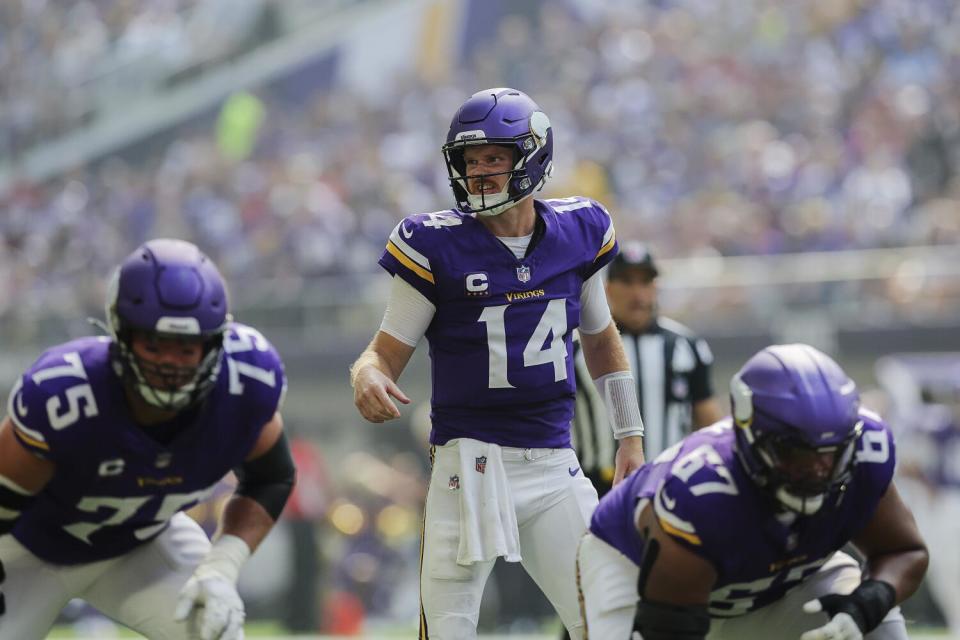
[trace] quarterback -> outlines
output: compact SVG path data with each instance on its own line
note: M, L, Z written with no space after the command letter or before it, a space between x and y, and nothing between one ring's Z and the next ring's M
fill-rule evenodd
M534 199L552 172L553 132L549 118L532 99L515 89L497 88L475 93L455 112L442 150L457 207L450 210L406 216L392 232L379 263L393 276L392 291L379 332L350 370L356 405L363 418L378 423L400 417L395 401L410 402L396 382L423 335L427 337L432 365L432 474L426 502L421 573L421 638L461 640L475 637L482 590L497 557L520 563L545 593L574 639L583 637L574 579L575 548L598 498L584 474L569 441L575 390L571 333L579 326L587 367L605 396L619 446L616 471L619 479L642 464L642 426L633 379L606 302L600 271L618 252L612 220L602 205L588 198Z

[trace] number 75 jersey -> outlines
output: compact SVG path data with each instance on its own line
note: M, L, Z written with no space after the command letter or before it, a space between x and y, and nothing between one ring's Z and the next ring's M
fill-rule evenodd
M570 424L573 412L575 388L572 353L572 332L580 323L580 292L584 282L611 261L617 252L614 229L609 215L601 205L584 197L533 202L544 227L540 241L520 260L476 218L454 210L408 216L393 230L379 263L390 273L407 281L437 307L426 333L432 365L432 444L441 445L454 438L468 437L505 446L557 448L570 446Z
M257 330L233 322L224 333L224 350L215 387L198 407L181 412L168 424L141 427L131 419L121 380L110 361L111 340L105 337L82 338L48 349L17 382L10 395L8 410L16 437L25 448L55 464L54 476L15 525L12 534L37 557L55 564L86 563L119 556L160 534L175 513L189 508L210 496L216 484L249 454L263 427L279 408L285 386L284 370L277 352ZM150 433L170 433L170 438L153 438Z

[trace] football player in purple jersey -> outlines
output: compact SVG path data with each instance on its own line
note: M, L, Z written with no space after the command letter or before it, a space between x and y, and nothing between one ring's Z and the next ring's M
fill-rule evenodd
M892 482L895 460L894 440L888 426L877 415L861 407L856 385L833 360L810 346L794 344L769 347L754 355L731 380L732 417L688 436L611 491L599 504L578 553L578 574L588 634L593 638L661 640L759 640L769 638L811 640L907 639L904 620L897 606L917 589L928 565L928 553L911 514ZM866 558L866 572L840 548L851 541Z
M380 263L394 278L381 328L350 370L356 405L363 418L376 423L400 417L395 401L410 402L396 382L421 338L427 336L432 364L432 474L426 503L421 576L421 638L462 640L475 637L482 591L497 557L521 563L549 599L574 638L583 637L574 579L575 548L597 501L596 491L584 476L569 441L575 391L571 334L579 326L586 363L605 399L619 448L616 458L617 481L642 464L642 426L633 379L608 308L599 272L618 252L611 218L601 204L586 198L533 199L552 172L553 132L548 117L529 96L513 89L498 88L475 93L456 111L442 150L457 205L453 210L407 216L392 231Z
M1 640L32 640L45 637L62 607L73 598L82 598L113 619L153 639L243 639L244 607L235 585L243 563L272 528L293 485L295 473L279 411L286 383L279 355L257 330L230 320L224 281L212 262L191 243L165 239L146 242L123 261L111 281L106 307L108 336L77 339L47 350L14 385L0 430L0 533L1 571L0 630ZM181 512L205 499L230 469L238 474L239 486L224 510L217 539L212 545L197 523Z

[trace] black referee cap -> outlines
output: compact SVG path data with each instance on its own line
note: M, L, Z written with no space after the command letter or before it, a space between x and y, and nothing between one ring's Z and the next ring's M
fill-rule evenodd
M637 241L626 241L620 245L620 251L611 263L608 269L608 279L613 279L618 277L630 268L644 269L654 278L658 276L659 272L649 248L644 243Z

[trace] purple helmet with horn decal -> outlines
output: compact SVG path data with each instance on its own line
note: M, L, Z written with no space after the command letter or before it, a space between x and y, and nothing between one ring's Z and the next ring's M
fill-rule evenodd
M223 279L213 262L192 243L171 239L155 239L142 244L119 265L110 282L106 303L107 326L114 340L113 352L114 364L124 380L133 385L147 403L165 410L179 410L199 402L212 390L220 368L223 334L229 320L227 296ZM149 336L199 341L203 344L203 355L199 366L186 368L152 363L136 355L132 347L134 332Z
M801 514L813 514L822 507L827 496L848 481L854 460L854 450L863 425L859 412L859 396L855 384L834 360L809 345L792 344L767 347L750 358L731 380L731 404L739 458L754 482L765 489L785 508Z
M494 88L475 93L458 110L452 120L445 144L442 148L452 189L459 209L464 212L485 216L498 215L542 188L552 171L553 133L549 118L532 99L518 90L507 88ZM469 194L464 150L471 145L500 145L509 148L513 155L512 168L506 172L508 179L501 192L490 194Z

